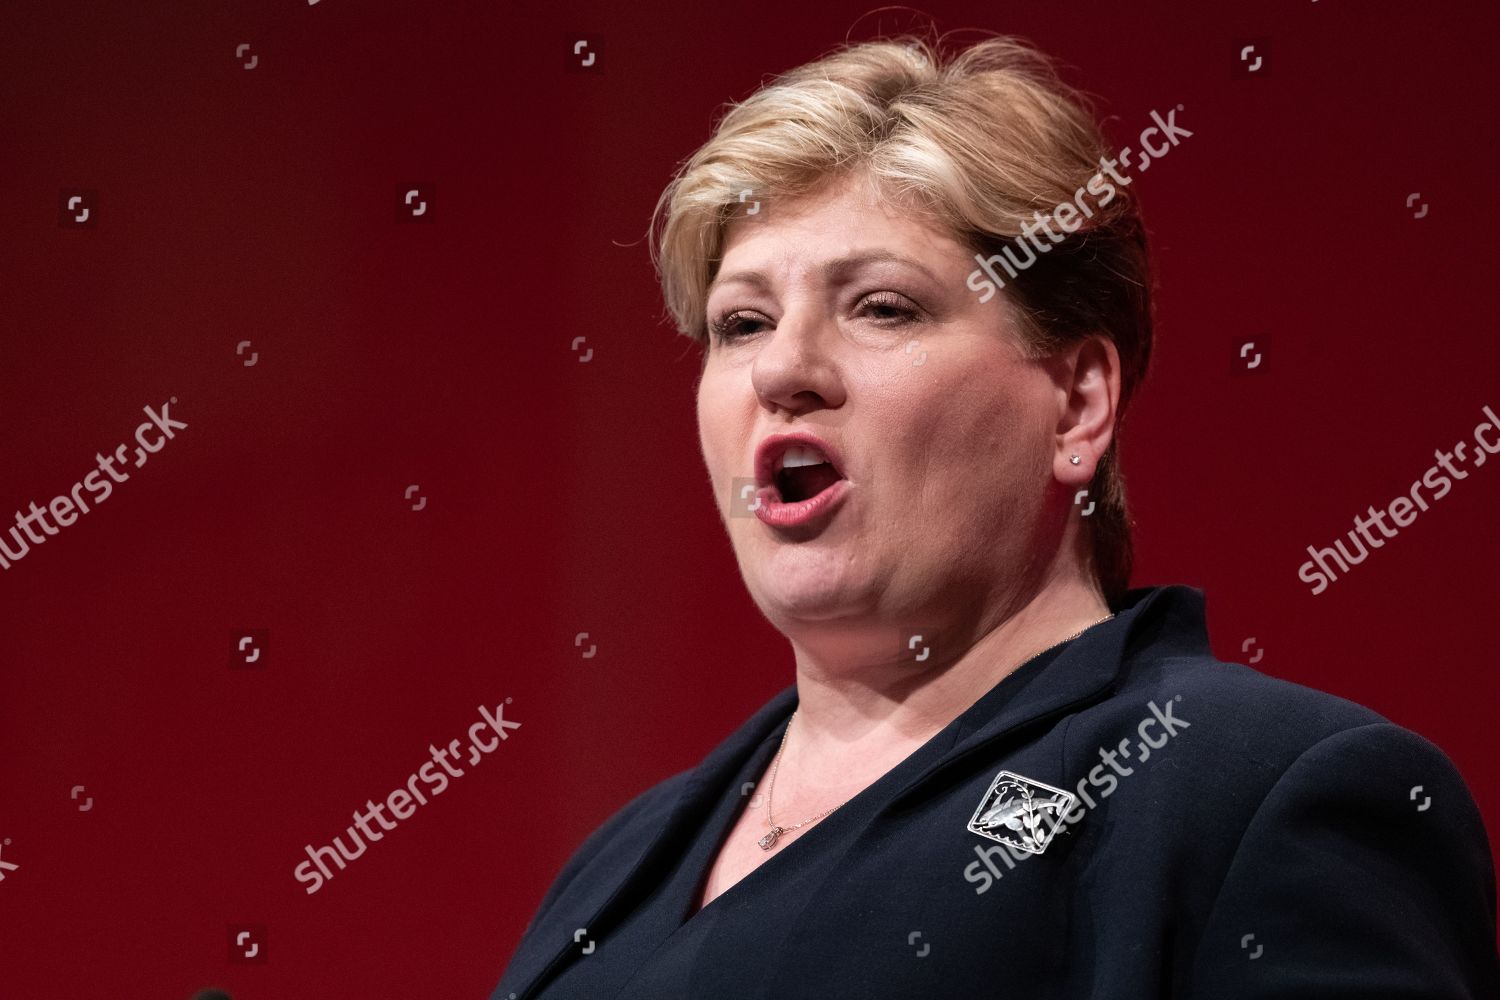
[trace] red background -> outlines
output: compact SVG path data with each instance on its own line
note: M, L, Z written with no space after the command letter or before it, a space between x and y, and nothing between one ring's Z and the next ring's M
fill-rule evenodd
M0 886L0 998L60 997L108 982L112 995L182 997L213 983L242 1000L288 997L487 996L550 879L582 838L638 791L690 765L793 677L790 650L749 602L705 483L692 412L697 356L666 326L642 236L671 169L707 137L717 108L844 39L908 23L857 4L653 5L384 4L279 0L253 4L7 4L0 34L0 516L66 491L167 397L188 428L98 507L0 575L0 858L19 866ZM1159 317L1155 363L1123 439L1139 533L1137 585L1183 581L1206 589L1215 651L1231 660L1254 635L1264 671L1356 699L1442 745L1468 779L1493 834L1500 833L1500 773L1494 758L1497 467L1483 467L1320 597L1296 577L1307 544L1330 545L1366 507L1399 495L1500 401L1493 299L1495 122L1488 4L1290 0L1250 5L1072 2L933 5L938 27L1017 32L1065 61L1069 79L1101 97L1114 142L1131 145L1155 108L1195 134L1136 181L1155 242ZM428 754L508 696L513 738L311 897L292 876L304 848L342 833L352 809L399 786ZM229 963L226 927L265 924L265 964ZM232 632L270 630L263 670L229 670ZM60 191L97 190L96 228L59 226ZM431 183L431 224L397 224L397 191ZM1270 343L1263 372L1230 375L1235 344ZM1240 45L1270 42L1264 73L1235 78ZM599 52L598 73L564 69L575 32ZM573 638L584 630L599 653L582 659Z

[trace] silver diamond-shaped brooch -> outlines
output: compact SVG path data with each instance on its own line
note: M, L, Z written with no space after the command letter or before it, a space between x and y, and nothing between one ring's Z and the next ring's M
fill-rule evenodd
M972 832L1028 853L1039 854L1043 852L1062 822L1062 818L1072 807L1076 797L1071 793L1008 771L1000 771L966 827Z

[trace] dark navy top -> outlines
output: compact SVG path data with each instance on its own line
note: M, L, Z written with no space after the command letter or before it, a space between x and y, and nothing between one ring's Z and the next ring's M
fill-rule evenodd
M547 1000L601 1000L618 997L718 997L723 987L711 984L723 971L700 968L705 938L735 933L738 923L770 923L757 928L755 936L774 954L778 937L791 931L792 921L781 922L776 912L777 882L785 877L778 866L792 866L804 872L816 872L835 862L865 820L907 780L942 755L953 741L962 720L954 722L876 781L791 841L695 914L694 910L714 858L745 807L756 798L754 789L744 789L766 770L780 743L796 702L774 728L763 737L720 793L708 819L684 845L679 861L668 866L660 882L643 884L643 898L626 903L630 910L623 923L594 941L594 950L584 956L589 937L580 942L578 960L569 963L535 996ZM990 713L1062 651L1059 645L1007 675L969 713ZM768 905L743 902L752 878L766 883ZM787 912L794 910L795 900L787 899ZM690 994L682 991L688 983L695 984ZM829 831L815 837L820 826Z
M1302 996L1500 998L1494 867L1484 826L1462 778L1439 748L1364 707L1212 657L1201 590L1169 585L1128 591L1112 619L1022 665L912 754L695 913L693 908L711 860L750 797L740 792L770 761L797 701L794 685L776 695L693 769L676 774L638 795L583 841L550 887L506 966L491 1000L757 1000L1021 997L1032 1000L1210 997L1220 1000Z

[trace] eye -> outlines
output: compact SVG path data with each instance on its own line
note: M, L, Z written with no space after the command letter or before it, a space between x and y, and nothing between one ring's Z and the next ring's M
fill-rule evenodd
M716 340L721 341L733 340L749 334L752 330L746 329L747 325L752 326L764 322L746 311L742 310L736 310L719 316L711 321L710 328Z
M904 295L891 291L882 291L869 294L859 304L878 321L885 326L902 326L921 318L921 307ZM769 322L747 310L733 310L710 320L709 329L715 341L720 342L737 340L757 332L755 328Z
M886 325L899 326L919 318L921 310L913 301L898 293L889 291L883 291L870 294L862 302L867 310L882 314L874 317L884 321Z

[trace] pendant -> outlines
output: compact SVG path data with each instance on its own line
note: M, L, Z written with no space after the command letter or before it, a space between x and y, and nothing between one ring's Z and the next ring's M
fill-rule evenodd
M757 841L758 845L764 850L770 850L783 832L786 832L784 828L778 826L774 826L771 830Z

